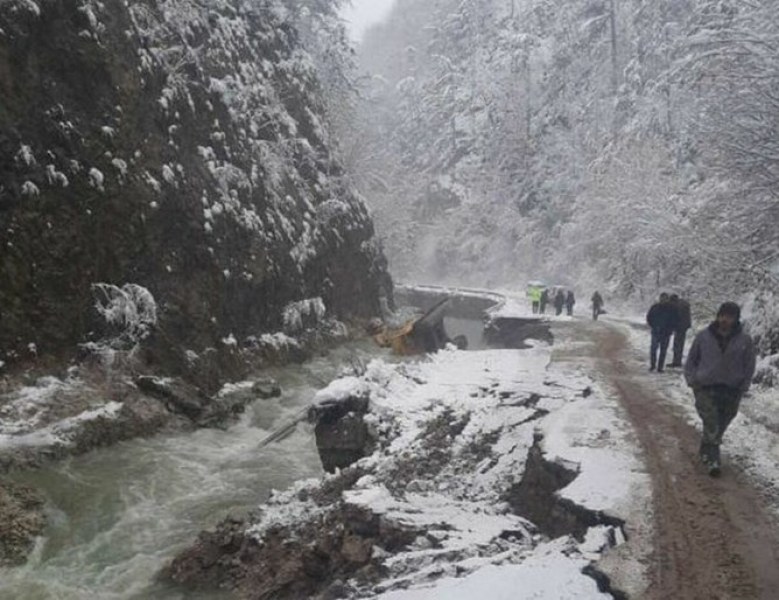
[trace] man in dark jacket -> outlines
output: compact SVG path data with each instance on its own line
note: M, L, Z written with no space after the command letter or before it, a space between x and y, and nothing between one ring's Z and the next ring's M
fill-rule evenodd
M566 303L565 301L568 316L573 316L574 308L576 302L574 293L572 290L568 290L566 297Z
M697 410L703 422L703 434L700 450L701 458L713 477L720 474L720 447L724 433L737 414L742 397L749 389L755 372L756 360L756 351L751 337L744 332L740 320L740 307L734 303L725 303L719 309L716 320L706 329L697 335L691 348L685 367L685 379L694 392Z
M554 303L556 316L560 316L562 314L565 303L565 294L562 289L558 289L554 298Z
M689 302L681 298L676 294L672 294L670 300L676 311L677 315L676 329L674 330L673 353L673 358L672 363L668 366L677 368L682 367L684 348L686 340L687 332L692 326L691 313L691 308Z
M545 315L547 305L548 305L550 300L549 293L549 289L544 289L541 295L540 300L540 313Z
M597 290L593 295L591 299L593 315L593 320L597 321L600 315L603 311L604 302L603 298Z
M659 302L653 305L648 312L646 319L651 331L650 366L650 371L663 372L671 336L676 328L677 313L670 301L668 294L664 293L660 295Z

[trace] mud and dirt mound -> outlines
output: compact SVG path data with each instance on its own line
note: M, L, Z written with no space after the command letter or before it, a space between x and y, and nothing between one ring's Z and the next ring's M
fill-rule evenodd
M194 546L177 557L162 575L192 588L223 588L235 590L244 598L259 600L307 598L322 594L326 597L343 597L347 589L342 582L349 579L371 583L379 582L383 571L380 561L374 559L408 546L422 533L419 529L391 521L369 510L340 501L340 492L354 484L362 473L359 469L347 471L330 481L330 487L311 494L310 500L321 512L317 518L268 527L260 534L253 532L251 524L239 519L227 519L215 531L202 533Z

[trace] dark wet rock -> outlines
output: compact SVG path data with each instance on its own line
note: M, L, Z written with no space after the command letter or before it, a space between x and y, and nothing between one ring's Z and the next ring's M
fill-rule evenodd
M280 397L282 393L282 390L278 382L272 379L263 379L254 383L252 387L252 392L261 399L270 399Z
M369 399L365 397L350 397L340 401L321 404L312 408L309 415L309 420L316 423L315 430L316 441L323 468L330 473L346 468L373 452L376 442L363 418L369 409Z
M138 437L148 437L172 426L176 421L175 417L156 402L135 393L126 388L115 396L123 403L116 416L99 416L93 419L85 420L66 437L70 445L63 448L68 455L82 454L97 449L111 446L119 442L134 439Z
M185 429L193 426L189 420L172 413L158 400L144 395L134 386L123 382L90 379L78 382L65 391L54 394L43 403L36 407L40 412L37 416L40 422L35 430L21 432L19 436L39 430L46 429L41 441L33 443L13 443L13 437L0 450L0 473L15 470L41 467L46 462L85 453L97 448L110 446L124 440L150 436L167 429Z
M354 590L343 582L339 580L336 580L322 593L322 600L338 600L348 598Z
M611 577L601 570L597 564L590 564L583 569L583 573L591 578L595 581L599 591L604 594L608 595L615 600L629 600L629 596L623 591L614 587Z
M323 468L328 472L333 473L338 469L343 469L369 455L372 444L368 429L361 415L352 413L344 416L333 424L318 423L315 429L317 445Z
M164 403L165 407L171 412L181 414L194 422L198 422L206 414L212 401L197 388L179 379L169 378L161 378L150 376L141 376L135 379L135 383L142 392Z
M250 397L239 394L228 394L215 397L206 405L202 413L195 421L199 427L216 428L223 428L227 426L237 419L239 415L243 414L247 406L257 398L255 397Z
M227 424L237 416L244 412L246 406L260 397L254 386L250 388L239 388L212 396L206 395L199 389L178 378L161 378L149 376L136 377L135 383L141 391L163 403L167 410L174 414L180 414L199 427L221 427ZM279 387L274 388L272 382L267 382L258 390L273 394Z
M35 544L36 538L42 534L46 523L44 512L44 499L39 493L29 487L6 480L0 478L0 566L17 566L24 563Z

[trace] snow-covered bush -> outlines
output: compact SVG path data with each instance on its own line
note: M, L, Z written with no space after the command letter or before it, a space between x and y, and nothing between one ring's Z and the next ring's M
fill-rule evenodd
M312 327L318 324L325 317L326 309L324 302L321 297L317 297L296 302L290 303L284 308L283 317L285 330L290 333L296 333Z
M149 336L158 322L157 307L155 299L149 290L137 284L126 284L120 288L115 285L103 283L98 283L91 286L95 297L95 309L108 325L116 330L117 336L113 341L122 344L128 343L136 345Z
M34 183L30 181L26 181L22 187L22 195L28 197L36 197L40 196L40 189Z

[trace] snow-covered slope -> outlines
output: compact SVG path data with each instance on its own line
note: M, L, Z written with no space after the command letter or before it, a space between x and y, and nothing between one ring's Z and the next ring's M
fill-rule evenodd
M304 49L294 25L299 15L280 0L190 0L41 2L14 0L0 4L0 226L3 248L0 263L0 349L11 358L28 354L32 343L38 355L71 348L94 328L92 284L138 284L150 291L159 308L159 325L165 345L178 344L200 350L234 334L240 343L248 334L280 330L287 303L322 297L330 316L368 315L378 311L379 287L389 285L366 208L345 182L328 140L326 112L314 60Z

